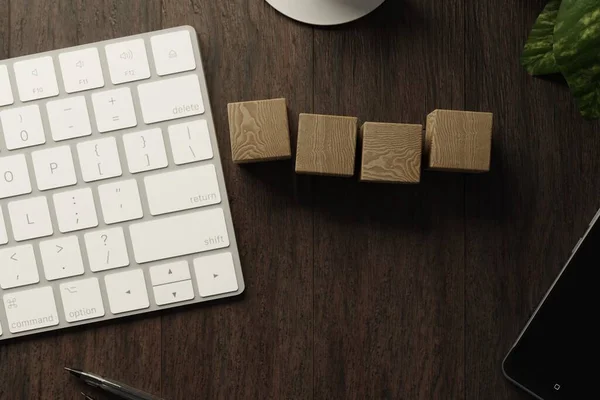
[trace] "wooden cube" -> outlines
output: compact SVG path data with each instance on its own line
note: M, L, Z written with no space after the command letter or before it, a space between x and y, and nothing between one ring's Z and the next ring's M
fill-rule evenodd
M362 156L360 180L368 182L411 183L420 183L420 178L423 135L422 125L410 124L378 123L368 122L361 127L362 147Z
M232 158L235 163L242 163L259 162L292 158L291 156L289 128L286 99L278 99L232 103L228 104L228 113L232 154Z
M296 173L306 174L327 175L349 177L354 176L356 150L358 118L352 117L332 116L309 114L300 114L297 146L296 167Z
M484 172L489 171L490 166L492 135L493 113L445 110L434 110L427 118L425 149L428 160L427 164L429 169L446 171L467 172Z

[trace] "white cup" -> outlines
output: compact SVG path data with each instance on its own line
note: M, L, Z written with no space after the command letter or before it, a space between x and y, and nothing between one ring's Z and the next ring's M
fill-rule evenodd
M386 0L265 0L281 13L293 19L309 24L326 26L343 24L360 18L370 13L382 4Z

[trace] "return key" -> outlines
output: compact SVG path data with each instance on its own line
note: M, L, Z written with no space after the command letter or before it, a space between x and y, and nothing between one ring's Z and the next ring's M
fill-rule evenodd
M150 212L154 216L183 210L201 207L221 203L221 198L214 164L207 165L149 176L144 179L146 189Z

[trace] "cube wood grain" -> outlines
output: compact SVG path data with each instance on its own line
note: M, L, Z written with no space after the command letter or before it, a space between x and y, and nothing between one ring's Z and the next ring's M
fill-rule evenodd
M485 112L459 111L438 109L428 115L427 120L425 145L426 149L428 168L434 170L462 172L489 172L490 165L492 136L493 114Z
M296 162L296 172L300 174L310 174L349 177L354 176L357 138L358 119L354 117L334 116L310 114L300 114L298 136Z
M361 127L362 147L362 156L360 180L367 182L410 183L420 183L423 136L422 124L404 124L367 122Z
M264 100L233 103L228 104L228 113L232 154L232 158L235 163L242 163L259 162L291 158L291 151L286 99Z

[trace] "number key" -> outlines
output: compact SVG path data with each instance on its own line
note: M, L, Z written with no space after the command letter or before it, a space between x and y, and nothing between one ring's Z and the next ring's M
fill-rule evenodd
M13 150L43 144L46 142L39 106L37 104L23 107L6 110L0 112L0 118L4 134L6 145L9 150Z

